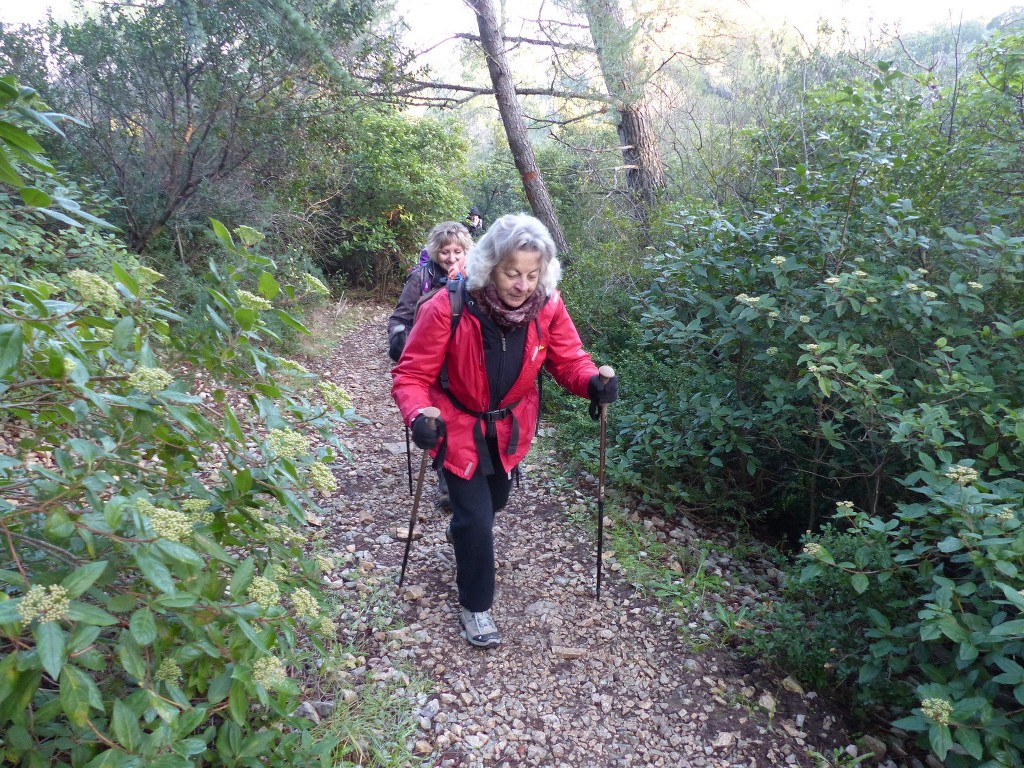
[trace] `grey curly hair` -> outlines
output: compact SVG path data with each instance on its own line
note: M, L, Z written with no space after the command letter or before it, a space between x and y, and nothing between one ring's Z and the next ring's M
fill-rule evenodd
M463 250L468 254L473 249L473 241L466 226L456 221L446 221L438 224L431 230L428 236L426 246L430 259L436 263L440 251L447 245L451 243L456 243L462 246Z
M469 254L467 258L467 288L472 291L482 288L491 282L494 270L503 260L520 250L538 251L541 255L541 271L538 287L549 297L556 288L561 275L561 266L556 254L556 248L548 229L540 220L524 213L504 215L495 221Z

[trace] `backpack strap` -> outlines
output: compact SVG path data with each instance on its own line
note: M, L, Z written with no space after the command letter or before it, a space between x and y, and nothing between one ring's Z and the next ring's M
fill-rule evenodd
M450 339L453 337L460 321L463 307L463 291L462 293L463 282L460 278L455 280L449 280L447 284L451 309L450 334Z
M453 339L463 311L463 279L448 280L447 289L451 310L449 343ZM439 376L439 382L443 390L447 393L449 388L449 377L446 361L442 366Z

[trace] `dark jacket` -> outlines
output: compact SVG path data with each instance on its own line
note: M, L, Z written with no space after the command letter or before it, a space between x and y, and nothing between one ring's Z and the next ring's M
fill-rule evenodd
M447 272L438 264L432 260L412 269L408 277L387 326L390 358L397 362L405 345L409 330L412 326L416 314L417 306L422 296L434 289L442 287L447 284Z

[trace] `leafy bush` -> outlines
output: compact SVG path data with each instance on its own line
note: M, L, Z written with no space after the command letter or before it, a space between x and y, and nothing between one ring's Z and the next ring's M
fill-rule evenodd
M938 180L917 177L907 158L933 155L935 138L923 106L894 90L900 79L893 76L866 89L822 96L826 116L844 105L842 124L813 134L814 168L799 164L785 172L790 178L762 195L758 214L695 212L680 218L677 243L649 262L651 286L643 295L643 360L657 361L632 373L645 384L632 411L622 410L623 449L629 465L644 468L632 481L667 487L666 466L686 473L677 497L772 516L793 532L815 527L820 512L847 497L873 512L892 509L902 490L898 480L916 469L921 456L955 449L987 466L1019 467L1024 449L1014 436L1017 420L1011 405L1024 399L1024 358L1016 341L1024 241L997 226L975 231L925 224L934 214L919 211L915 193L926 199Z
M844 513L851 525L848 538L882 555L872 560L846 559L824 539L812 539L804 548L804 579L814 579L818 593L823 582L834 583L839 575L847 582L840 590L857 594L851 600L859 617L867 619L866 646L849 661L859 666L858 686L870 685L882 679L902 681L903 692L913 692L918 705L909 716L896 720L893 725L921 735L921 745L930 747L949 768L1017 766L1024 760L1024 608L1024 532L1020 507L1024 483L1015 478L985 479L967 462L936 471L916 472L915 489L925 501L901 505L892 520L849 510Z
M318 564L295 529L315 505L308 493L335 487L330 464L339 453L329 431L350 405L344 392L325 382L312 391L313 377L268 351L267 314L301 331L300 323L272 304L292 291L273 277L274 263L250 250L251 233L241 229L242 244L213 222L228 257L205 276L210 297L206 324L185 335L174 308L154 286L160 275L150 270L114 268L116 283L84 270L69 272L66 284L4 282L0 286L0 410L7 447L0 462L0 531L10 557L0 576L0 723L5 761L19 765L238 765L292 765L331 747L303 735L304 721L293 716L300 690L288 673L306 642L322 654L338 630L321 609ZM252 280L256 293L239 288Z
M885 573L873 590L857 590L845 571L806 566L793 568L787 579L782 602L765 604L754 628L745 633L746 651L755 654L771 666L797 674L801 682L818 691L856 688L856 701L863 705L910 705L910 694L884 675L876 675L870 680L858 680L860 667L868 653L869 642L864 631L872 624L868 614L882 617L893 625L912 616L905 603L907 590L899 571L895 569L884 537L868 532L855 536L827 524L812 541L829 552L834 560L845 562L859 571Z

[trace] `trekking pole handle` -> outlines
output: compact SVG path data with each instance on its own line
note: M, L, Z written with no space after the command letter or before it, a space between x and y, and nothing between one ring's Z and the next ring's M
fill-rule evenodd
M421 413L426 419L429 425L433 428L435 421L435 419L440 416L440 409L431 406L422 409Z
M604 365L599 368L598 372L602 383L605 383L615 376L615 372L613 367L609 365Z

